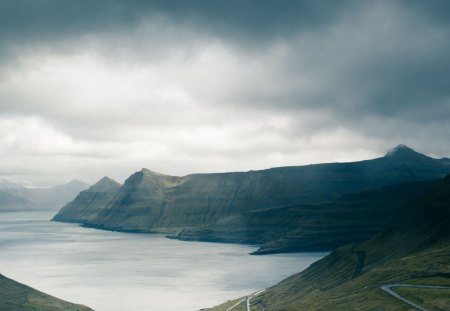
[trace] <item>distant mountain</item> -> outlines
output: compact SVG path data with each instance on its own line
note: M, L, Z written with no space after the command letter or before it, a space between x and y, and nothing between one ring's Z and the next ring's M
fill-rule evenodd
M2 178L0 178L0 191L10 190L21 189L25 188L23 185L9 181L9 180Z
M48 188L28 188L24 186L10 182L5 179L0 179L0 211L12 210L37 209L55 209L60 207L70 201L74 199L79 192L90 186L85 183L80 181L74 180L66 184Z
M33 203L28 200L24 198L14 194L7 190L0 190L0 212L5 211L11 211L26 210L34 208L35 206Z
M252 311L273 310L285 311L304 310L341 311L354 310L413 310L404 302L391 296L382 290L381 286L390 284L443 285L450 287L450 175L431 193L424 195L402 208L397 216L387 228L366 242L358 245L352 244L342 247L314 264L304 271L288 278L255 297L251 301ZM433 290L417 288L403 288L399 287L396 291L428 310L450 310L450 290ZM208 310L213 311L225 310L229 303Z
M24 188L13 191L13 193L26 199L32 202L40 208L51 209L58 208L74 199L80 191L87 189L89 185L81 181L75 180L69 181L69 183L48 188Z
M98 214L113 198L121 186L121 184L107 177L105 177L89 188L79 193L75 200L70 202L62 208L54 218L57 221L65 221L69 222L73 221L80 222L88 222L94 219Z
M296 205L315 204L333 201L345 194L363 191L393 184L442 178L450 172L450 162L446 159L435 159L416 152L408 147L401 145L389 151L384 157L370 160L346 163L334 163L275 168L258 171L206 174L195 174L182 177L164 175L145 169L130 176L111 199L95 202L87 201L83 196L79 196L56 215L54 220L81 222L88 226L117 230L176 233L183 229L213 224L228 217L255 210Z
M67 310L90 311L94 310L82 305L73 304L51 296L27 286L10 279L0 274L0 310L9 311L56 311Z
M32 202L25 198L15 194L15 191L25 189L25 187L17 183L15 183L3 178L0 178L0 211L5 211L24 210L32 208L34 205Z

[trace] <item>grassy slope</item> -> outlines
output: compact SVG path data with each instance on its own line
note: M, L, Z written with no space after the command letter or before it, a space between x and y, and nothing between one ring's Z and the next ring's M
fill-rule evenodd
M411 310L407 305L382 291L378 286L391 283L426 284L441 284L450 285L450 179L448 176L437 190L406 206L390 227L363 244L344 246L323 259L315 263L303 272L292 276L271 288L253 300L253 310L334 310ZM427 304L448 304L448 299L442 302L442 293L427 291Z
M394 290L404 297L422 306L431 311L450 310L450 289L426 289L404 288L399 288Z
M88 307L67 302L57 298L53 297L10 279L0 274L0 310L9 311L49 311L72 310L84 311L93 310Z

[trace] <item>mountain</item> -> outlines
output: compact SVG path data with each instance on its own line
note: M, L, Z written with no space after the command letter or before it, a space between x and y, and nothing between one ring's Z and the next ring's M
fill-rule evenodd
M103 177L101 180L86 190L80 192L77 197L62 208L54 218L53 220L70 222L76 219L76 222L88 222L95 218L98 214L112 199L121 186L121 184L107 177Z
M404 288L400 287L394 291L429 310L450 310L450 176L447 176L433 192L424 195L400 209L397 216L388 227L366 242L357 245L351 244L340 248L300 273L286 279L257 296L251 300L252 310L276 310L280 311L307 310L337 311L344 310L411 310L410 306L383 291L380 287L392 284L433 285L447 286L449 289ZM208 310L223 310L229 303Z
M82 197L77 197L73 203L63 208L54 219L83 223L87 226L126 231L163 232L174 233L189 227L199 227L212 224L231 216L250 211L292 205L325 203L337 199L344 194L368 190L387 185L407 182L429 180L441 178L450 172L450 162L446 159L435 159L416 152L408 147L401 145L391 150L383 157L371 160L346 163L334 163L275 168L257 171L187 175L182 177L164 175L144 169L131 175L111 199L97 202L88 202ZM71 206L78 207L73 211Z
M10 279L0 274L0 310L11 311L52 311L71 310L86 311L93 310L85 306L70 303L46 294Z
M25 187L19 184L11 182L3 178L0 178L0 211L11 211L20 209L21 210L28 209L33 207L33 203L26 199L18 195L14 194L15 191L25 189Z
M70 201L74 199L79 192L89 187L89 185L81 181L75 180L69 181L69 183L48 188L26 188L16 189L11 191L12 193L25 199L31 202L39 208L52 209L58 208Z
M12 193L8 190L0 190L0 211L4 212L5 211L9 211L26 210L34 208L35 206L32 202L20 196L16 195Z
M437 180L392 185L353 194L347 194L332 202L319 204L286 206L245 212L222 219L215 223L200 227L183 229L178 234L170 237L183 240L222 242L230 242L262 245L254 254L262 254L286 252L323 251L333 250L348 243L361 242L366 240L385 227L391 219L395 217L402 206L420 196L433 190L441 181Z
M67 203L74 199L79 192L86 189L89 185L81 181L75 180L63 185L60 185L48 188L28 188L18 184L10 182L5 179L0 179L0 211L11 211L37 209L56 209Z
M26 188L20 184L12 182L6 179L2 178L0 178L0 191L10 190L21 189Z

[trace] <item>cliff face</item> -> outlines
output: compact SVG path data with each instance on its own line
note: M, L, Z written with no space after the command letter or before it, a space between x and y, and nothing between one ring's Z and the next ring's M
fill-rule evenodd
M116 194L105 205L106 200L89 200L80 196L65 207L55 216L55 220L83 222L87 225L123 230L132 230L174 232L182 228L208 225L237 214L254 210L291 205L318 203L331 201L346 193L362 191L390 184L441 178L450 172L450 165L449 161L430 158L401 145L390 152L384 157L372 160L349 163L338 163L276 168L258 171L212 174L197 174L180 177L162 175L145 169L130 176Z

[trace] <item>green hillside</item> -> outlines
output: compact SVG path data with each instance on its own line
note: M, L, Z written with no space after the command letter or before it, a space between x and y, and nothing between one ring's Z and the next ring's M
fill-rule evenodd
M73 304L51 296L10 279L0 274L0 310L5 311L85 311L93 310L82 305Z
M393 283L409 284L450 285L450 177L447 177L434 191L405 206L390 226L366 242L358 245L348 245L339 249L312 265L304 271L288 278L259 295L252 300L252 310L334 310L412 310L410 306L381 290L380 286ZM450 310L450 290L404 289L397 290L424 306L431 310ZM220 310L220 306L209 310Z

